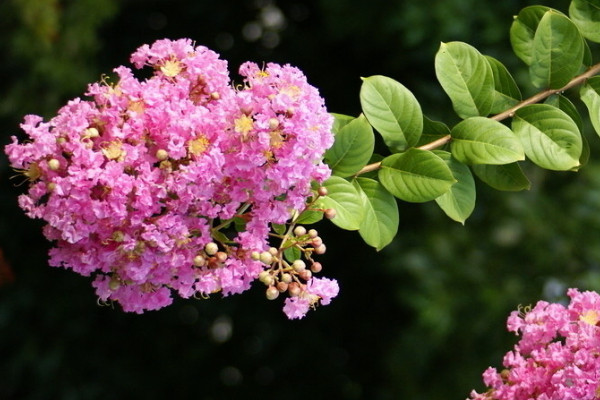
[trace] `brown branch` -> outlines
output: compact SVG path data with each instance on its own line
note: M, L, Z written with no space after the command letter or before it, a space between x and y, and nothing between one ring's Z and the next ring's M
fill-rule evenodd
M516 111L525 106L537 103L551 96L551 95L561 93L583 83L588 79L600 73L600 62L591 67L583 73L575 77L564 86L558 89L548 89L538 93L510 108L489 118L496 121L501 121L507 118L513 117ZM418 149L427 150L432 150L451 142L451 135L446 135L434 141L418 147ZM357 172L354 176L358 176L370 172L377 170L381 167L381 161L367 165Z

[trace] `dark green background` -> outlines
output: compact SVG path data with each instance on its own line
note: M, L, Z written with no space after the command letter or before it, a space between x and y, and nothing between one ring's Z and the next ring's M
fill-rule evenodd
M139 316L97 305L90 279L47 266L48 244L41 235L41 222L28 220L16 205L16 198L26 187L16 187L5 157L0 157L0 243L5 259L0 270L0 399L9 399L425 399L464 399L472 388L482 389L480 374L489 365L500 366L501 356L515 343L515 337L505 332L505 318L519 304L530 304L540 298L560 300L566 288L600 289L600 166L596 154L580 173L549 173L524 164L534 188L523 193L497 193L478 183L478 206L465 227L449 220L435 205L400 204L400 227L397 239L380 254L364 245L356 233L341 231L326 223L317 226L328 245L324 275L338 279L342 291L336 300L299 321L288 321L281 311L281 301L267 302L259 285L243 295L222 299L176 301L171 307ZM359 114L360 77L381 73L397 79L415 93L428 117L456 123L449 101L434 80L433 60L440 41L464 40L505 63L521 83L526 84L527 72L509 49L508 30L513 17L528 1L439 0L426 2L382 0L272 0L169 1L147 0L3 0L0 5L0 144L7 144L11 135L20 135L18 126L24 114L33 113L51 117L64 102L85 92L86 85L118 65L128 64L128 55L142 44L162 38L188 37L221 53L234 71L242 61L291 63L304 70L312 84L319 88L331 112ZM594 151L599 149L597 136L588 128L585 133ZM247 34L252 27L262 27L262 35L253 41ZM567 0L545 3L566 12ZM284 18L284 24L268 25L272 17Z

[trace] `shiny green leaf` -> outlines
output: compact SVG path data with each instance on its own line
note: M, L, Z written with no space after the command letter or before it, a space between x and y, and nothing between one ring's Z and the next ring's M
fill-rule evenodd
M380 181L384 187L396 197L402 200L410 202L425 202L435 199L450 189L451 185L456 182L447 164L439 157L432 152L413 148L404 153L397 154L384 158L378 176Z
M533 40L539 23L543 16L551 8L543 6L530 6L522 9L516 17L513 22L510 29L510 40L514 53L527 65L531 65L533 58Z
M328 192L327 196L322 197L316 202L319 208L327 209L332 208L336 210L336 216L331 221L337 226L343 229L350 230L359 230L364 214L361 197L351 183L341 177L333 176L323 183L323 186L327 188Z
M473 116L484 116L489 114L494 101L494 79L491 67L484 57L474 47L462 42L451 42L449 43L442 43L435 57L435 69L437 78L445 92L450 97L455 112L462 118L467 118Z
M600 43L600 0L572 0L569 7L569 15L583 36L591 41Z
M493 73L495 90L494 93L494 101L490 112L496 114L508 109L519 103L522 97L514 79L503 64L494 58L489 56L485 56L490 65Z
M600 77L595 77L588 79L585 85L583 85L580 91L580 97L586 106L588 110L591 122L597 134L600 135Z
M503 165L487 165L481 164L472 166L472 170L479 179L496 190L507 191L514 191L529 190L531 186L529 179L524 174L521 168L517 162Z
M345 177L350 176L354 174L367 164L373 152L375 139L371 126L362 113L359 117L347 123L339 130L335 136L335 141L332 147L326 151L324 158L325 162L330 166L334 175Z
M580 132L575 122L563 111L555 107L545 104L532 104L524 107L516 111L512 124L513 130L520 140L528 158L540 167L552 170L569 170L579 166L579 159L582 153L582 141Z
M409 90L397 81L384 76L377 75L363 79L360 91L360 100L363 112L371 125L381 134L387 146L394 152L403 151L417 143L422 132L423 120L421 108L417 100Z
M436 150L434 153L446 162L457 182L452 185L450 189L435 200L439 207L452 219L463 224L473 211L475 206L476 194L475 183L469 167L453 158L449 152Z
M459 161L468 164L507 164L517 161L524 160L524 153L523 148L520 142L513 132L507 127L499 122L488 118L480 117L473 117L462 121L453 128L451 132L452 137L451 148L452 155Z
M536 87L557 89L567 84L579 71L582 65L584 53L584 44L578 29L566 16L553 10L548 10L540 21L534 36L532 59L529 69L531 80Z
M382 186L378 181L371 179L359 177L353 181L353 184L361 196L363 206L365 211L365 215L359 229L359 233L365 242L379 251L391 242L397 233L399 221L399 215L397 202L393 195Z
M423 133L419 141L416 146L418 147L432 142L446 136L450 134L450 130L447 125L443 123L438 121L434 121L423 115Z

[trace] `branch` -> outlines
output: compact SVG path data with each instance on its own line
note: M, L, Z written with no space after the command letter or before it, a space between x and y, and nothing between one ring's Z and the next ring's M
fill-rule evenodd
M501 121L514 116L515 112L524 106L537 103L551 96L551 95L561 93L583 83L588 79L600 73L600 63L598 63L589 68L588 70L572 79L564 86L558 89L548 89L538 93L510 108L494 116L489 118L496 121ZM418 149L427 150L432 150L440 147L450 142L451 140L451 135L447 135L434 141L418 147ZM354 175L355 177L363 174L377 170L381 167L381 162L376 162L365 166Z

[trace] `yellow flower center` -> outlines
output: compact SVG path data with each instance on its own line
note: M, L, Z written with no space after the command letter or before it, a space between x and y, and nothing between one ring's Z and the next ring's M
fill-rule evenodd
M188 144L188 150L190 154L195 155L199 155L205 152L208 147L209 143L208 139L203 135L201 135L194 139L189 141Z
M580 316L580 321L584 322L591 325L596 325L600 320L600 316L597 311L593 310L588 310Z
M239 118L234 121L235 130L236 131L234 132L241 133L244 138L247 136L248 132L250 132L253 128L253 119L247 116L248 115L243 115L243 116Z
M178 75L182 70L182 68L179 61L175 59L170 59L165 62L163 66L160 67L160 69L163 74L168 77L174 77Z
M125 152L122 148L122 143L119 141L112 141L102 149L103 154L110 160L124 161Z

